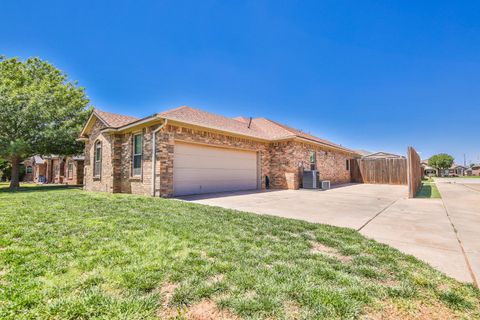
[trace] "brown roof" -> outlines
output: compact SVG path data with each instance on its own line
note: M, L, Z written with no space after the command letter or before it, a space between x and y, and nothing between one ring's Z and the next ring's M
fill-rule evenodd
M329 146L337 148L354 153L354 151L329 141L312 135L265 118L256 118L252 119L251 124L249 118L242 117L230 118L203 111L185 106L160 113L157 115L172 120L187 123L229 132L267 140L280 140L298 137Z
M270 137L256 128L252 127L248 128L248 123L241 121L192 108L185 106L163 112L157 115L167 118L167 119L201 126L248 136L263 139L269 140Z
M310 134L297 129L293 128L287 126L271 120L262 118L258 118L254 120L257 122L261 128L269 128L272 132L276 139L288 138L293 136L309 140L334 147L346 150L353 152L353 151L346 148L342 146L321 138L314 136ZM267 124L270 123L270 125Z
M95 109L94 112L106 125L110 127L117 128L128 124L135 121L139 120L138 118L134 117L117 114L108 112L102 111L98 109Z

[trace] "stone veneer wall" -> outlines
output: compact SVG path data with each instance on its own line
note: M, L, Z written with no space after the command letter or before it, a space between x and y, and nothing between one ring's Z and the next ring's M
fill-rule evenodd
M176 141L205 144L205 145L249 150L258 152L261 187L265 189L266 175L270 177L270 187L275 189L297 189L301 182L301 173L303 169L310 169L310 151L315 151L317 155L317 166L320 172L321 179L326 179L334 183L350 182L350 173L346 168L345 160L353 158L352 154L326 148L313 144L290 141L275 143L268 143L196 129L171 125L167 125L157 134L156 147L156 171L155 175L156 195L163 197L171 197L174 193L173 179L174 151ZM138 177L132 177L132 156L133 136L136 132L125 134L103 134L99 132L104 126L98 121L94 125L85 149L85 190L129 193L150 195L152 184L152 152L151 148L152 131L156 129L158 125L147 127L139 131L143 134L143 157L142 174ZM93 174L93 167L94 143L98 139L102 142L102 174L101 179L94 179Z

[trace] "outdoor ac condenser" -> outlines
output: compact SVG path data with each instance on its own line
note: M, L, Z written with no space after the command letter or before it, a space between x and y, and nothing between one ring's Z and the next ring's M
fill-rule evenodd
M317 189L320 187L319 174L317 170L313 170L311 171L304 171L303 174L303 188L308 189Z
M322 180L324 181L321 181L321 188L322 190L326 190L330 189L330 181L326 180Z

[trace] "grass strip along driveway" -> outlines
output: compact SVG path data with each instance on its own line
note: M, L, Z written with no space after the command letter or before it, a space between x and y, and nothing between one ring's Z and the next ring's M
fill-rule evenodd
M262 216L173 200L127 195L89 193L76 189L55 189L37 187L15 192L0 192L0 319L50 318L83 319L92 318L151 319L335 319L368 317L374 319L417 318L480 318L480 291L472 286L459 283L414 258L389 247L367 239L354 230L268 216Z
M437 187L435 181L431 178L429 178L425 180L422 180L422 184L421 187L417 193L416 198L441 198L441 195Z

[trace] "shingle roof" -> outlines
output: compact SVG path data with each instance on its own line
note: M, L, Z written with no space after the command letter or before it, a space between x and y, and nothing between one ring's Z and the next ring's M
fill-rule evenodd
M33 162L36 164L43 164L45 163L44 159L40 156L38 155L34 155L32 158Z
M196 109L185 106L160 113L157 115L168 119L229 132L267 140L278 140L298 137L329 146L341 149L350 152L354 151L329 141L312 135L265 118L255 118L250 122L249 118L242 117L230 118Z
M361 157L364 158L405 158L404 156L391 153L380 151L381 152L377 152Z
M288 138L293 136L298 137L316 142L327 145L337 148L343 149L350 152L355 152L340 145L336 144L332 142L315 136L297 129L293 128L287 126L271 120L262 118L257 118L253 121L258 124L260 128L264 129L268 128L272 135L274 139ZM271 125L266 124L271 122Z
M105 122L106 125L110 127L117 128L128 124L135 121L139 120L138 118L134 117L117 114L108 112L102 111L98 109L95 109L94 112L101 120Z
M192 108L185 106L163 112L157 115L165 118L178 121L201 126L229 132L267 140L271 137L253 127L248 128L248 123L241 121Z

